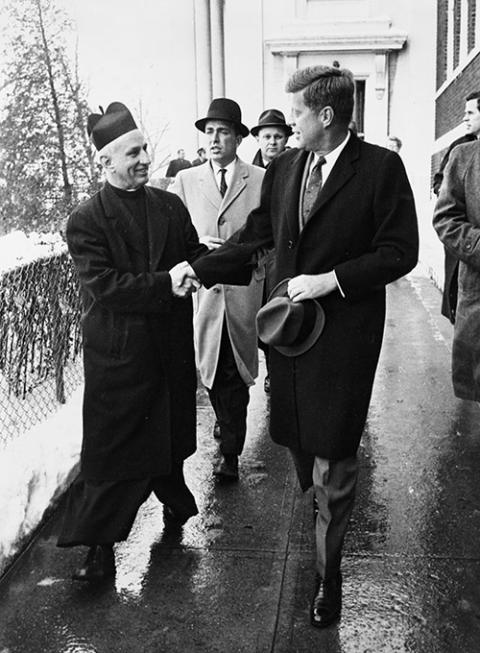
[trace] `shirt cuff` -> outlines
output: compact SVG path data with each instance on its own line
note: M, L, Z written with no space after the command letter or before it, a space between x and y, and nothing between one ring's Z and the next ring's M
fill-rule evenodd
M344 297L345 299L345 294L338 280L335 270L333 270L333 272L338 289L343 299Z

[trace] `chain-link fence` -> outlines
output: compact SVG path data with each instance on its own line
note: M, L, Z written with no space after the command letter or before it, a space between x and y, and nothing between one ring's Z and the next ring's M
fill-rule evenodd
M67 252L35 260L0 275L0 445L5 443L35 424L44 420L61 405L83 380L81 359L80 308L79 285L69 256Z

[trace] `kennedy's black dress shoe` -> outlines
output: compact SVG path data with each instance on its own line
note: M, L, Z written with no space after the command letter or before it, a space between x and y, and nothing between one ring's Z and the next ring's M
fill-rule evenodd
M224 454L223 458L216 465L214 469L214 474L219 481L234 481L238 480L239 476L238 471L238 456L235 454Z
M89 549L86 559L83 566L75 570L72 576L73 580L92 582L97 582L105 580L115 575L115 561L113 549L113 545L92 545Z
M339 619L341 613L342 601L342 578L340 572L336 576L331 579L323 580L317 576L315 594L311 606L311 622L313 626L320 628L325 628Z

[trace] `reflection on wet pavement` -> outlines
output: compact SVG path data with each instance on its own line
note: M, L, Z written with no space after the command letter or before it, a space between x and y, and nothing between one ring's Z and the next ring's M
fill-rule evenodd
M198 451L186 464L186 475L199 503L200 513L179 530L164 528L161 506L153 496L142 506L128 541L116 546L117 573L113 582L95 588L71 582L71 569L83 559L84 551L55 548L58 519L55 515L0 585L0 653L475 653L480 650L480 484L477 479L480 460L480 407L475 403L458 401L451 395L449 345L438 311L439 294L426 279L415 277L393 284L389 290L389 311L384 344L366 430L359 453L361 470L356 507L347 540L344 564L344 607L340 623L321 632L309 627L309 606L314 579L314 550L310 493L302 497L287 453L268 438L268 401L260 381L252 391L246 451L241 459L239 484L219 486L211 475L218 445L212 436L213 416L203 389L198 391Z

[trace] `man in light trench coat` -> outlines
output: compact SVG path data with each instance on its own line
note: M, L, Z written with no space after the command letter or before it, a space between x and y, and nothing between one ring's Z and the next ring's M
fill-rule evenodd
M292 98L292 125L299 149L293 148L273 159L265 173L260 207L249 215L245 227L215 251L193 262L191 271L207 288L217 283L248 283L252 254L258 247L275 247L274 284L284 282L289 313L296 315L299 301L308 315L307 307L320 303L325 315L324 329L305 352L300 345L309 338L308 321L301 322L296 337L270 347L271 405L269 430L274 441L291 449L302 489L313 486L319 510L315 521L317 572L310 617L314 627L326 627L340 617L342 592L341 551L354 500L357 472L357 450L364 427L383 335L385 315L385 286L411 270L417 262L418 234L413 195L400 157L387 149L361 141L347 128L353 114L354 82L350 71L318 65L294 73L286 86Z
M261 305L265 269L262 265L255 271L249 284L245 287L217 284L208 289L201 287L194 297L194 329L197 363L202 381L208 391L216 416L221 456L214 468L214 474L221 481L235 481L238 477L238 459L244 447L249 389L258 374L258 346L255 325L255 315ZM195 126L206 134L209 163L179 172L171 189L181 198L189 212L202 243L214 250L243 225L248 214L259 205L261 185L265 170L243 162L237 155L237 148L250 131L242 123L240 106L229 98L217 98L212 101L206 117L196 121Z

